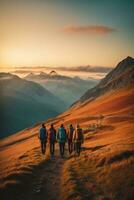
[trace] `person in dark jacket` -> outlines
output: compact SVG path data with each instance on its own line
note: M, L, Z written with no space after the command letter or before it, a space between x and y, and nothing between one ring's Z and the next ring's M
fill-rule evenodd
M42 124L42 126L39 133L39 137L41 145L41 150L42 154L45 154L46 150L47 136L47 130L45 124Z
M82 128L81 129L79 125L77 125L77 127L74 132L73 136L73 140L75 147L75 151L78 156L80 155L81 149L81 145L84 141L83 131Z
M73 137L74 129L72 123L69 127L68 131L67 132L68 148L69 153L70 155L73 151Z
M48 139L50 147L50 151L51 159L54 159L55 146L56 138L56 131L52 123L51 126L48 132Z
M65 129L63 124L61 124L61 126L58 131L57 134L57 140L59 144L60 154L62 158L64 157L65 145L65 144L67 140L66 129Z

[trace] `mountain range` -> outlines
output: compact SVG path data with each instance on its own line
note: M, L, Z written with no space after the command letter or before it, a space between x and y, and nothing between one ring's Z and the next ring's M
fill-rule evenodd
M66 104L66 108L70 106L73 102L80 98L87 90L88 89L94 87L98 82L98 80L91 79L85 80L82 79L76 76L77 77L72 77L64 76L59 74L55 71L53 70L48 74L41 72L40 74L36 74L32 73L28 74L25 78L26 80L30 80L36 82L40 84L47 89L52 93L59 98Z
M86 65L88 66L84 66L70 67L57 67L57 69L65 71L73 71L86 72L90 72L93 73L91 72L102 73L109 73L113 68L112 67L108 67L94 66Z
M87 66L83 66L69 67L70 66L66 67L62 66L63 67L47 67L43 66L45 67L38 66L37 69L41 71L41 70L45 69L43 70L49 70L58 71L56 70L65 71L70 71L85 72L89 72L104 73L109 73L113 68L114 67L99 66L95 66L85 65ZM15 71L12 72L15 73L29 73L27 72L31 73L33 71L33 67L20 67L18 71L18 67Z
M16 132L24 128L25 128L45 119L55 116L64 111L65 107L64 102L61 101L61 100L46 89L40 85L34 82L25 80L18 77L18 76L10 74L11 73L0 73L0 97L1 101L0 108L1 112L0 113L0 122L1 120L0 127L0 137L4 137L8 135Z

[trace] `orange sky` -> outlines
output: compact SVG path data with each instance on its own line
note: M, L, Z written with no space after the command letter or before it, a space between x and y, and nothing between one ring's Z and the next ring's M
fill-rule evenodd
M89 1L75 1L71 3L73 1L59 1L61 0L51 1L19 0L21 1L13 0L12 1L6 0L0 3L0 12L1 34L0 39L1 47L0 45L1 54L0 67L25 66L66 66L89 65L87 64L98 66L115 66L119 61L128 56L134 56L132 37L133 30L130 29L131 22L129 18L129 12L126 17L125 15L126 21L124 21L123 13L119 13L117 4L109 5L104 1L104 7L98 3L100 1L94 1L94 4ZM122 3L120 7L124 8Z

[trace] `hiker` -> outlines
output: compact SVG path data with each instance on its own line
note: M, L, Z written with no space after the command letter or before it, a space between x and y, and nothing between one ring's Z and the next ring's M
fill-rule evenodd
M56 138L56 131L52 123L51 126L48 132L48 139L50 147L50 153L51 159L54 159L55 146Z
M59 144L59 148L61 157L63 158L65 149L65 144L67 139L66 130L67 129L65 129L63 124L62 123L58 131L57 136L57 140Z
M46 150L47 136L47 130L45 124L42 124L42 126L39 133L39 137L41 144L41 148L42 154L45 154Z
M69 153L70 155L73 151L73 137L74 129L72 124L71 123L67 132L67 136L68 146Z
M83 132L82 127L81 129L79 125L78 124L74 132L73 136L73 140L75 148L75 151L78 156L80 155L81 149L81 145L84 141Z

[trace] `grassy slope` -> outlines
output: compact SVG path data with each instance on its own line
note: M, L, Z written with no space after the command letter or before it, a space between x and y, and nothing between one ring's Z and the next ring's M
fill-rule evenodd
M35 127L28 129L6 139L1 141L0 148L0 162L1 190L0 196L4 197L7 191L14 196L14 199L17 199L17 190L21 195L31 184L31 180L34 179L33 175L38 169L43 162L43 167L49 165L54 167L55 171L51 171L52 174L59 173L57 170L60 168L61 185L59 187L61 199L119 199L133 199L134 191L133 183L134 177L134 137L133 133L134 129L133 127L134 119L134 89L127 89L105 95L90 103L87 102L83 105L77 105L77 107L71 109L54 119L50 120L54 122L57 128L62 121L66 125L71 122L76 123L76 122L80 123L82 127L88 129L90 124L96 122L98 115L103 114L105 117L103 121L103 126L94 132L86 130L85 141L81 157L77 158L72 157L62 163L57 163L49 164L49 161L45 161L43 157L40 154L39 143L37 137L38 130L40 125L36 125ZM14 189L14 185L18 185L18 190ZM48 184L52 185L50 181L48 180ZM51 190L55 190L53 186Z

